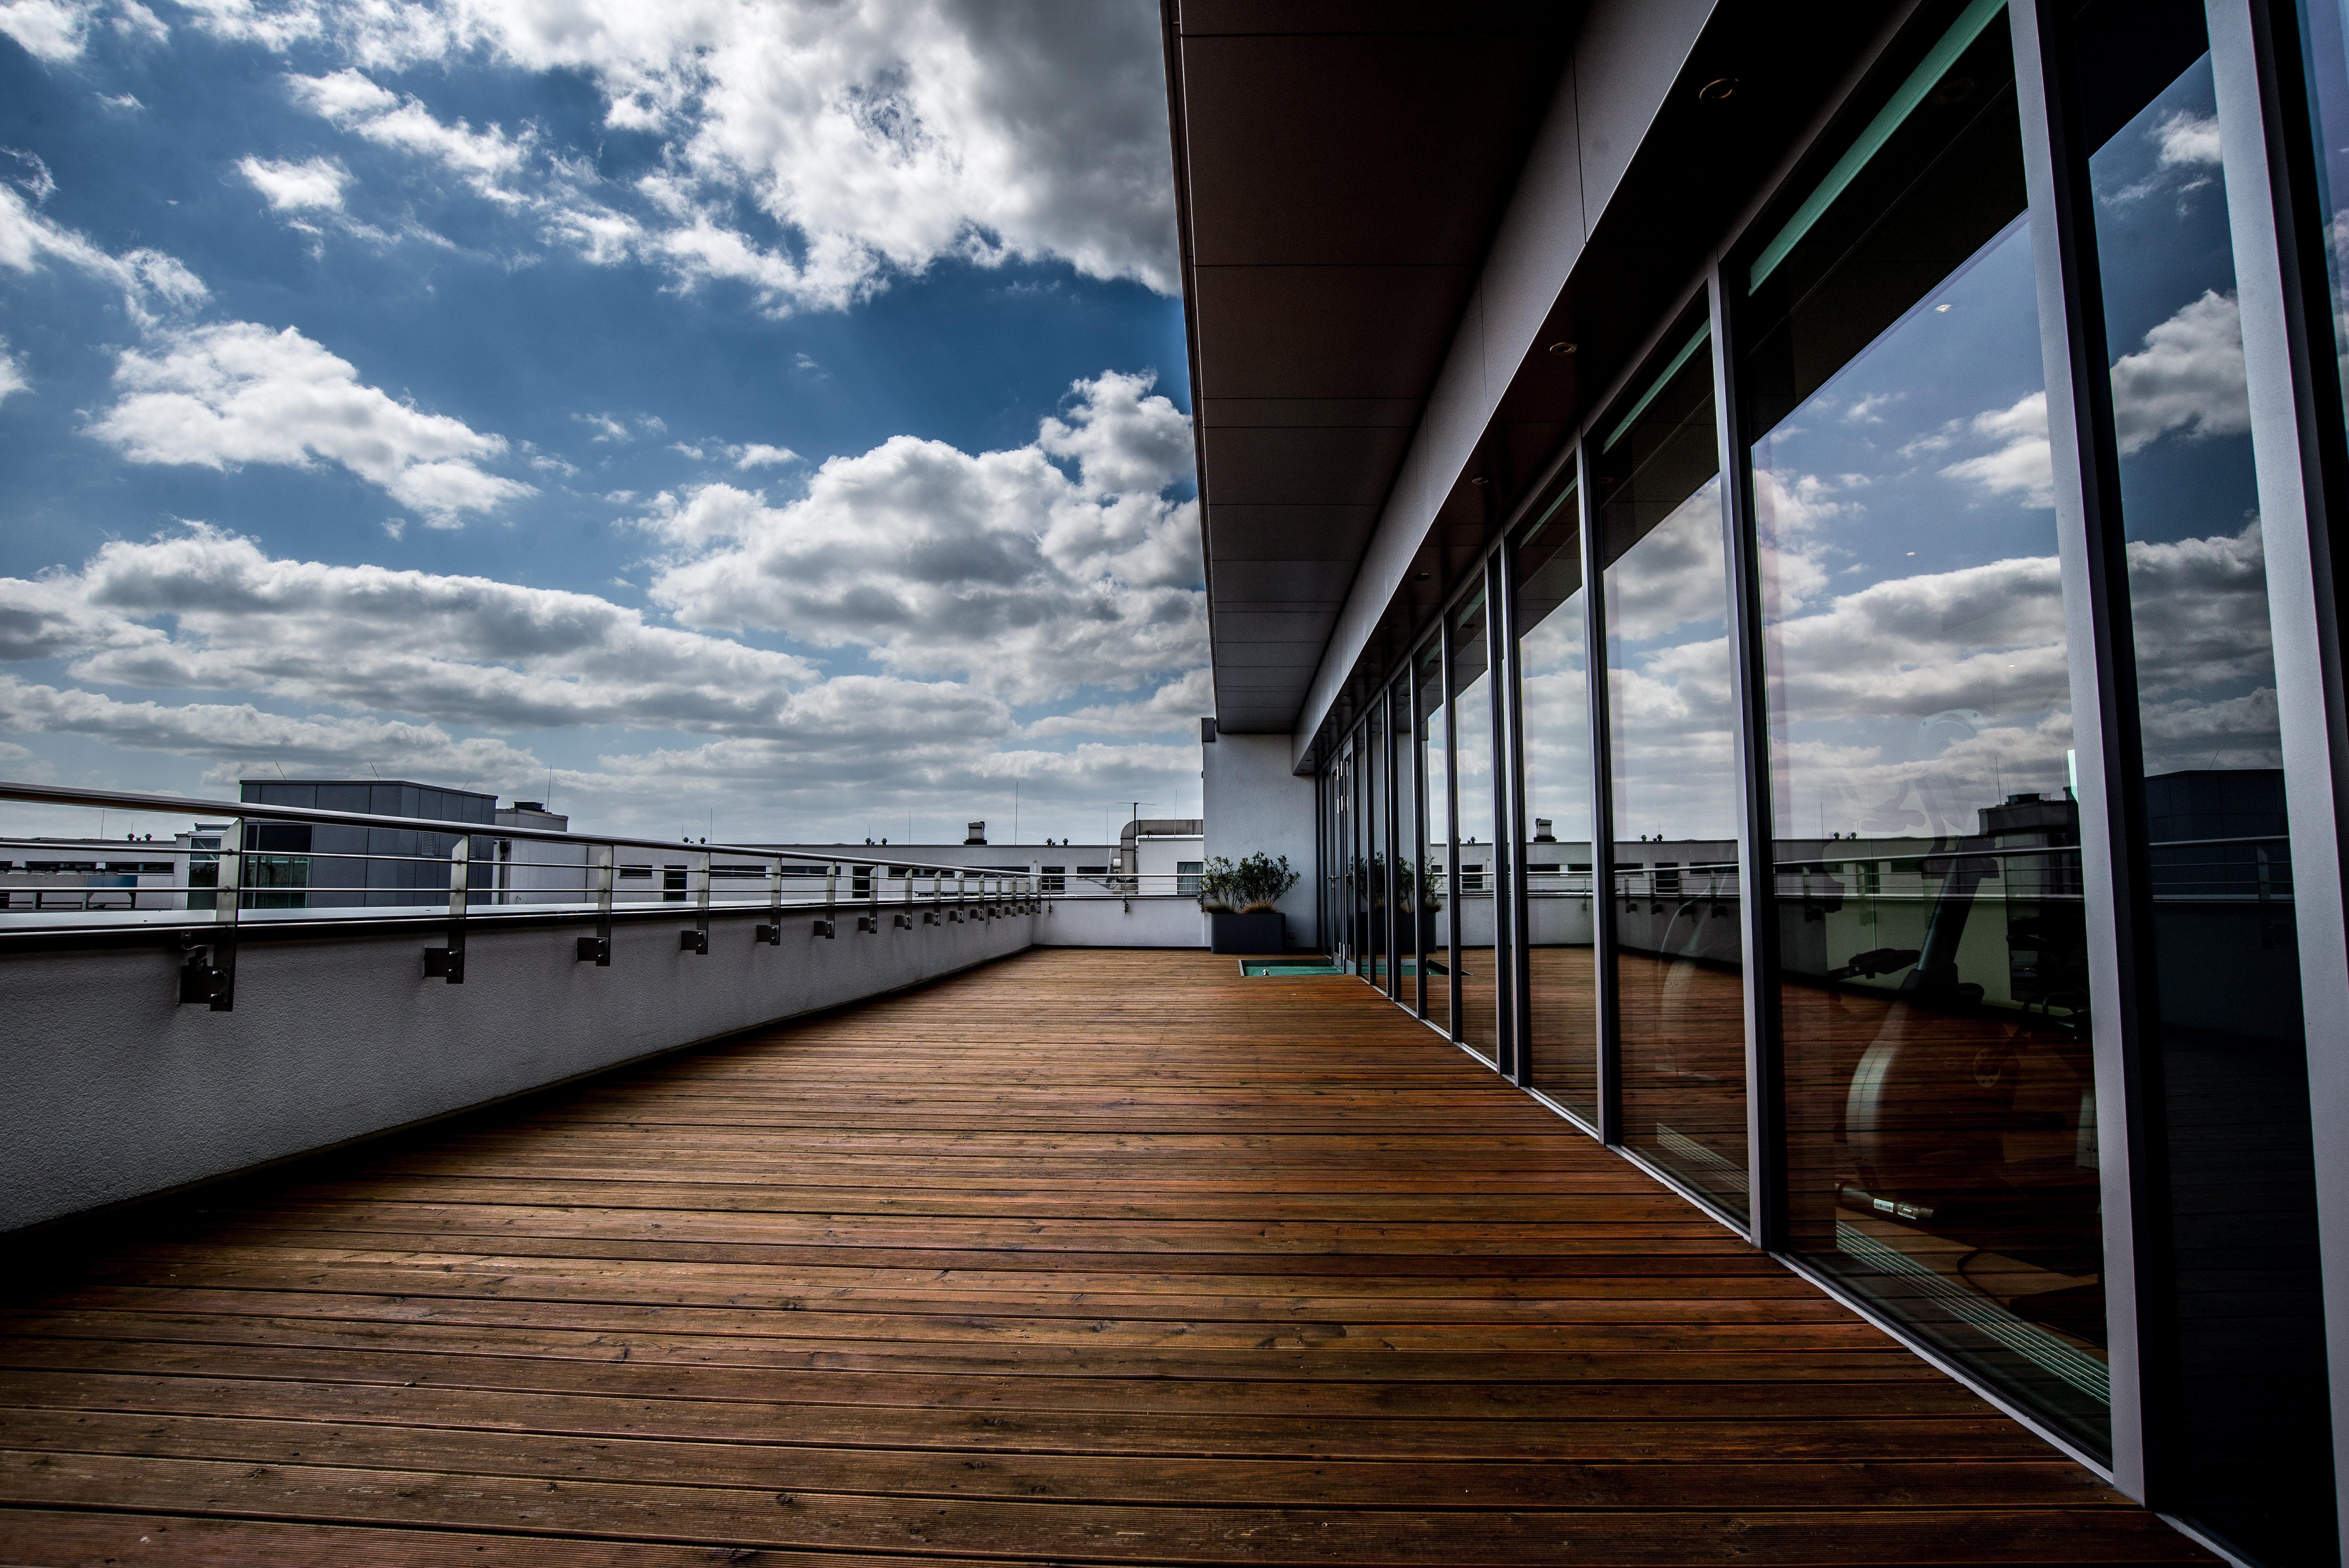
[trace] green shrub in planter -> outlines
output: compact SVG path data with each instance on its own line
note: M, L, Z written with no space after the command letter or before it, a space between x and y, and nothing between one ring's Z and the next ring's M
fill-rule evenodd
M1211 916L1211 951L1219 954L1278 954L1286 948L1285 919L1277 907L1278 901L1299 881L1285 857L1274 858L1258 852L1237 863L1219 856L1208 861L1201 879L1199 902Z

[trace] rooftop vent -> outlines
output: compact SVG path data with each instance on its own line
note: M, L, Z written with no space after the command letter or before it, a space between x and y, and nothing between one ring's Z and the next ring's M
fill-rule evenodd
M1553 828L1553 820L1549 819L1535 818L1535 842L1556 842Z
M986 844L985 831L986 824L984 820L967 823L967 836L964 841L966 846L982 846Z

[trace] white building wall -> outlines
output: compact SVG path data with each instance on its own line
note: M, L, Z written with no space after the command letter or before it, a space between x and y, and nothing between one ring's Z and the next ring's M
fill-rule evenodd
M1287 858L1299 881L1279 905L1288 921L1288 939L1294 948L1316 948L1327 940L1316 928L1315 886L1316 868L1315 786L1312 779L1291 772L1290 738L1285 735L1223 735L1202 746L1205 855L1237 861L1256 851Z

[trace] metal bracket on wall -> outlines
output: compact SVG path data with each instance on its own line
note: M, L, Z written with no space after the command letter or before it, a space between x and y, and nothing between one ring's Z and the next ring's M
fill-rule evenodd
M835 936L834 922L828 918L817 918L812 923L812 936L833 940Z

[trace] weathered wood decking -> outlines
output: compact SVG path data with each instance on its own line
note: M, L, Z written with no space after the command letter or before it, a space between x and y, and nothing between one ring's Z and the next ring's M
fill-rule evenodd
M35 1281L19 1259L0 1354L0 1563L901 1563L947 1559L1154 1563L1909 1563L2204 1561L2187 1541L1349 979L1240 980L1232 961L1188 953L1038 951L928 987L146 1214Z

